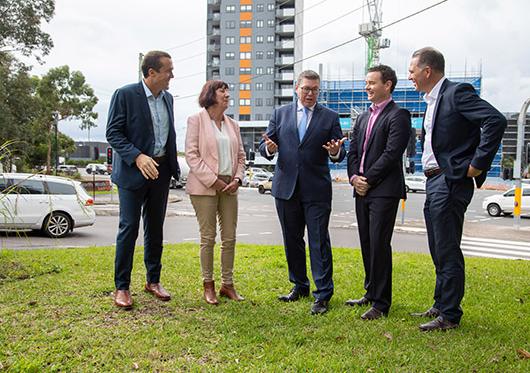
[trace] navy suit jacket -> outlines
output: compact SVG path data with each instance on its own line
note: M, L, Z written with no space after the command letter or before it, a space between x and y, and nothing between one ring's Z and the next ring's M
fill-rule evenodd
M363 168L363 174L370 186L366 197L383 197L406 198L402 158L410 137L411 129L410 112L399 107L394 101L390 101L380 114L373 126L367 145ZM348 177L350 178L354 175L360 175L359 170L370 112L365 110L357 119L350 144L348 155Z
M135 159L140 154L153 156L155 141L152 119L144 88L141 81L118 89L114 94L111 100L106 131L106 137L113 150L113 158L112 181L120 187L127 189L134 190L141 188L147 181L136 166ZM162 91L163 97L169 116L169 132L165 149L168 163L171 174L178 180L180 172L177 160L176 135L174 127L173 98L168 92Z
M297 122L297 104L293 103L274 110L266 133L268 137L278 145L278 156L272 186L272 194L275 198L287 200L292 197L298 182L300 200L310 202L330 202L332 195L331 177L328 163L330 154L322 146L333 139L340 140L343 136L340 126L339 117L337 113L317 103L314 109L312 117L304 137L300 143ZM267 157L265 141L261 140L259 148L260 154L270 160L275 156ZM337 163L343 160L346 153L342 146Z
M441 87L434 111L434 123L432 137L432 146L434 154L439 165L444 171L446 177L450 180L457 180L466 178L468 167L470 165L484 172L475 178L477 187L481 186L484 182L502 138L507 122L504 116L490 104L479 97L472 86L467 83L458 83L445 80ZM422 147L425 131L423 126Z

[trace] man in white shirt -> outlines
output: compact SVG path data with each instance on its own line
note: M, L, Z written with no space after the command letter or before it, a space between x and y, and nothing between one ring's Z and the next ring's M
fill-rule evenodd
M427 104L423 126L423 144L422 165L427 180L424 213L431 256L436 270L436 281L433 306L425 312L412 314L415 316L432 317L436 319L419 326L421 331L442 330L458 327L463 313L460 304L464 294L464 259L460 246L465 212L472 198L475 184L480 187L484 182L503 135L507 123L503 115L488 103L480 98L470 84L452 82L444 77L444 56L434 48L426 47L413 53L409 68L409 78L413 83L417 91L426 93L424 98Z

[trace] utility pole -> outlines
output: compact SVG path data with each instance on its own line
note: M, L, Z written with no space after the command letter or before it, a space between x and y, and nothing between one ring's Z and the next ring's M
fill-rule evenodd
M381 38L382 34L381 28L382 18L382 0L366 0L366 4L369 12L370 22L361 24L359 26L359 34L365 38L368 47L366 61L366 70L371 67L378 65L380 60L380 49L387 48L390 46L390 39L385 38Z
M58 130L59 112L54 110L53 115L54 124L55 136L55 175L57 175L57 171L59 163L58 144Z
M144 54L140 52L139 54L138 65L138 81L141 81L143 77L142 68L141 68L144 55Z

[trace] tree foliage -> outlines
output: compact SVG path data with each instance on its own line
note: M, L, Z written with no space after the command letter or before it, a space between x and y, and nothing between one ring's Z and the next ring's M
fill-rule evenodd
M97 113L93 111L94 106L97 104L98 100L93 90L86 82L84 75L78 71L71 71L67 65L50 69L47 74L40 79L37 86L36 92L40 102L40 110L39 123L40 127L46 135L47 139L47 170L50 171L51 161L52 138L55 127L55 117L57 114L60 120L80 120L80 129L89 129L96 126Z
M0 52L7 52L16 51L24 55L28 56L39 50L43 55L47 55L53 46L53 42L49 34L41 30L41 25L42 21L48 22L52 19L55 9L55 0L0 0ZM40 56L35 53L35 57L40 61Z

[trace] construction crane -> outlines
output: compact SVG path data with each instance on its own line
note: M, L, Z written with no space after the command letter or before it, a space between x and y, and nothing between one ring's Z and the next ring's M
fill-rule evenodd
M364 37L367 43L366 69L379 64L380 53L380 49L387 48L390 46L390 39L385 38L381 38L382 34L381 28L382 18L382 0L366 0L366 5L368 9L370 20L370 22L361 24L359 26L359 34Z

